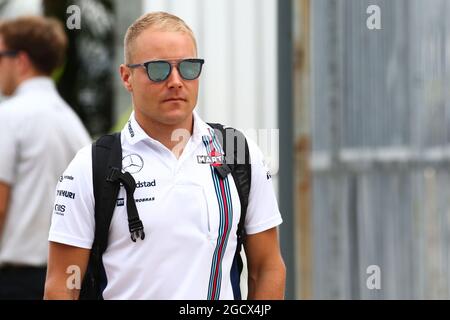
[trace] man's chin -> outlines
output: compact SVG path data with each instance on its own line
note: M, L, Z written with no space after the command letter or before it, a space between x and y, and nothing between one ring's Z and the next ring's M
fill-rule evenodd
M191 116L192 112L187 112L185 109L184 111L180 110L174 110L169 112L165 112L163 116L160 118L165 125L174 126L182 124L187 118Z
M176 116L172 115L174 116L166 116L162 118L162 122L166 125L171 126L176 126L182 123L183 123L186 118L186 116Z
M175 125L180 123L184 121L192 114L192 110L184 106L182 107L177 107L167 108L167 107L163 109L160 115L160 119L163 120L164 123L168 125Z

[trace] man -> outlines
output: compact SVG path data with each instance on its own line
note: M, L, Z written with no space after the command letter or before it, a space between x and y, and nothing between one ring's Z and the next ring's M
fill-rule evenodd
M194 111L197 101L200 73L204 60L198 59L195 38L190 28L179 17L159 12L144 15L130 26L125 37L125 63L119 67L123 85L131 94L134 111L121 133L123 163L121 168L132 175L138 185L133 195L145 230L145 238L132 242L128 228L125 189L121 187L109 231L108 247L103 255L103 265L106 277L106 286L102 294L104 299L233 299L235 295L230 277L237 241L236 231L240 215L239 197L232 178L226 178L219 184L211 163L202 163L197 156L207 154L214 155L220 148L211 129ZM79 292L74 284L67 286L68 275L66 271L79 269L83 278L92 245L95 228L91 148L87 147L79 152L65 173L74 177L73 181L63 180L58 186L58 190L66 190L75 196L72 200L58 195L55 202L65 206L65 214L54 214L49 238L50 248L45 296L49 299L78 299ZM271 183L262 164L262 155L254 143L248 142L252 159L251 186L245 228L247 234L245 248L248 264L248 299L280 299L284 297L285 269L279 248L276 227L282 222ZM179 133L187 132L188 136Z
M50 226L53 201L53 193L59 177L75 154L83 146L90 143L89 135L76 115L59 95L52 80L49 76L63 61L67 41L62 25L55 20L38 17L24 17L0 23L0 88L4 96L12 96L0 105L0 254L0 299L41 299L44 291L48 245L47 239Z

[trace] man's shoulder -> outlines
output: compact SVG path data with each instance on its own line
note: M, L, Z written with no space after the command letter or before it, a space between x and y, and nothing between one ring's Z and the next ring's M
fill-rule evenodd
M3 115L13 115L20 114L21 112L22 107L24 104L25 100L23 96L20 96L16 95L18 96L13 96L9 97L5 100L0 103L0 113Z
M19 96L14 96L0 103L0 124L4 130L8 130L12 133L19 134L20 130L16 130L19 124L23 123L29 119L33 119L33 112L26 112L30 109L30 104L25 101Z
M68 169L80 172L88 172L92 165L92 146L93 145L89 144L80 149L76 154L69 166Z
M79 161L85 161L90 162L92 157L92 144L87 144L89 145L86 145L79 150L75 156L75 158L79 159Z
M0 103L0 114L7 116L14 117L19 117L32 116L37 113L39 113L48 109L50 110L50 106L55 104L55 102L60 105L67 106L66 102L57 93L32 92L27 93L23 93L14 95L10 97Z
M224 130L228 129L234 131L232 132L233 136L236 134L243 134L240 136L244 138L247 143L249 150L251 160L260 161L262 160L263 155L261 150L257 143L252 134L248 134L252 132L247 132L247 131L227 124L219 123L214 123L206 122L206 125L211 128L214 128L214 125L218 125L222 126ZM235 143L234 146L236 146Z
M84 186L91 184L92 178L92 166L91 145L87 145L80 149L64 171L63 175L60 178L59 182L69 183L71 185L81 185L84 191L88 192L89 188L84 189ZM65 181L67 177L67 181Z

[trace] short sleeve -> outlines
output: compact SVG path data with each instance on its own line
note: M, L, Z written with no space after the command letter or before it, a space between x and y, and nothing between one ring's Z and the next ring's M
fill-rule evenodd
M0 181L8 184L12 184L15 182L16 168L19 147L18 142L19 140L17 136L18 132L19 132L17 128L13 129L14 118L12 119L13 114L7 110L5 106L0 106L3 110L0 109L0 148L1 152L0 161Z
M251 161L251 184L248 207L245 222L245 229L247 234L255 234L277 226L281 224L282 220L275 194L270 173L265 164L263 155L260 149L252 140L247 138Z
M91 249L94 238L95 225L94 210L93 188L92 183L92 167L91 144L80 150L60 178L56 188L51 227L49 234L49 241L61 243L82 248Z

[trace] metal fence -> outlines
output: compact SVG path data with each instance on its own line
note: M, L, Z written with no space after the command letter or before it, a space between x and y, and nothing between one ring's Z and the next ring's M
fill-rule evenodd
M313 297L337 299L409 299L450 298L450 128L450 2L446 0L315 0L311 2L312 61L311 128L312 150L310 161L312 173ZM381 8L381 30L369 30L366 25L368 6L376 4ZM381 289L369 289L367 267L377 265L381 272Z

